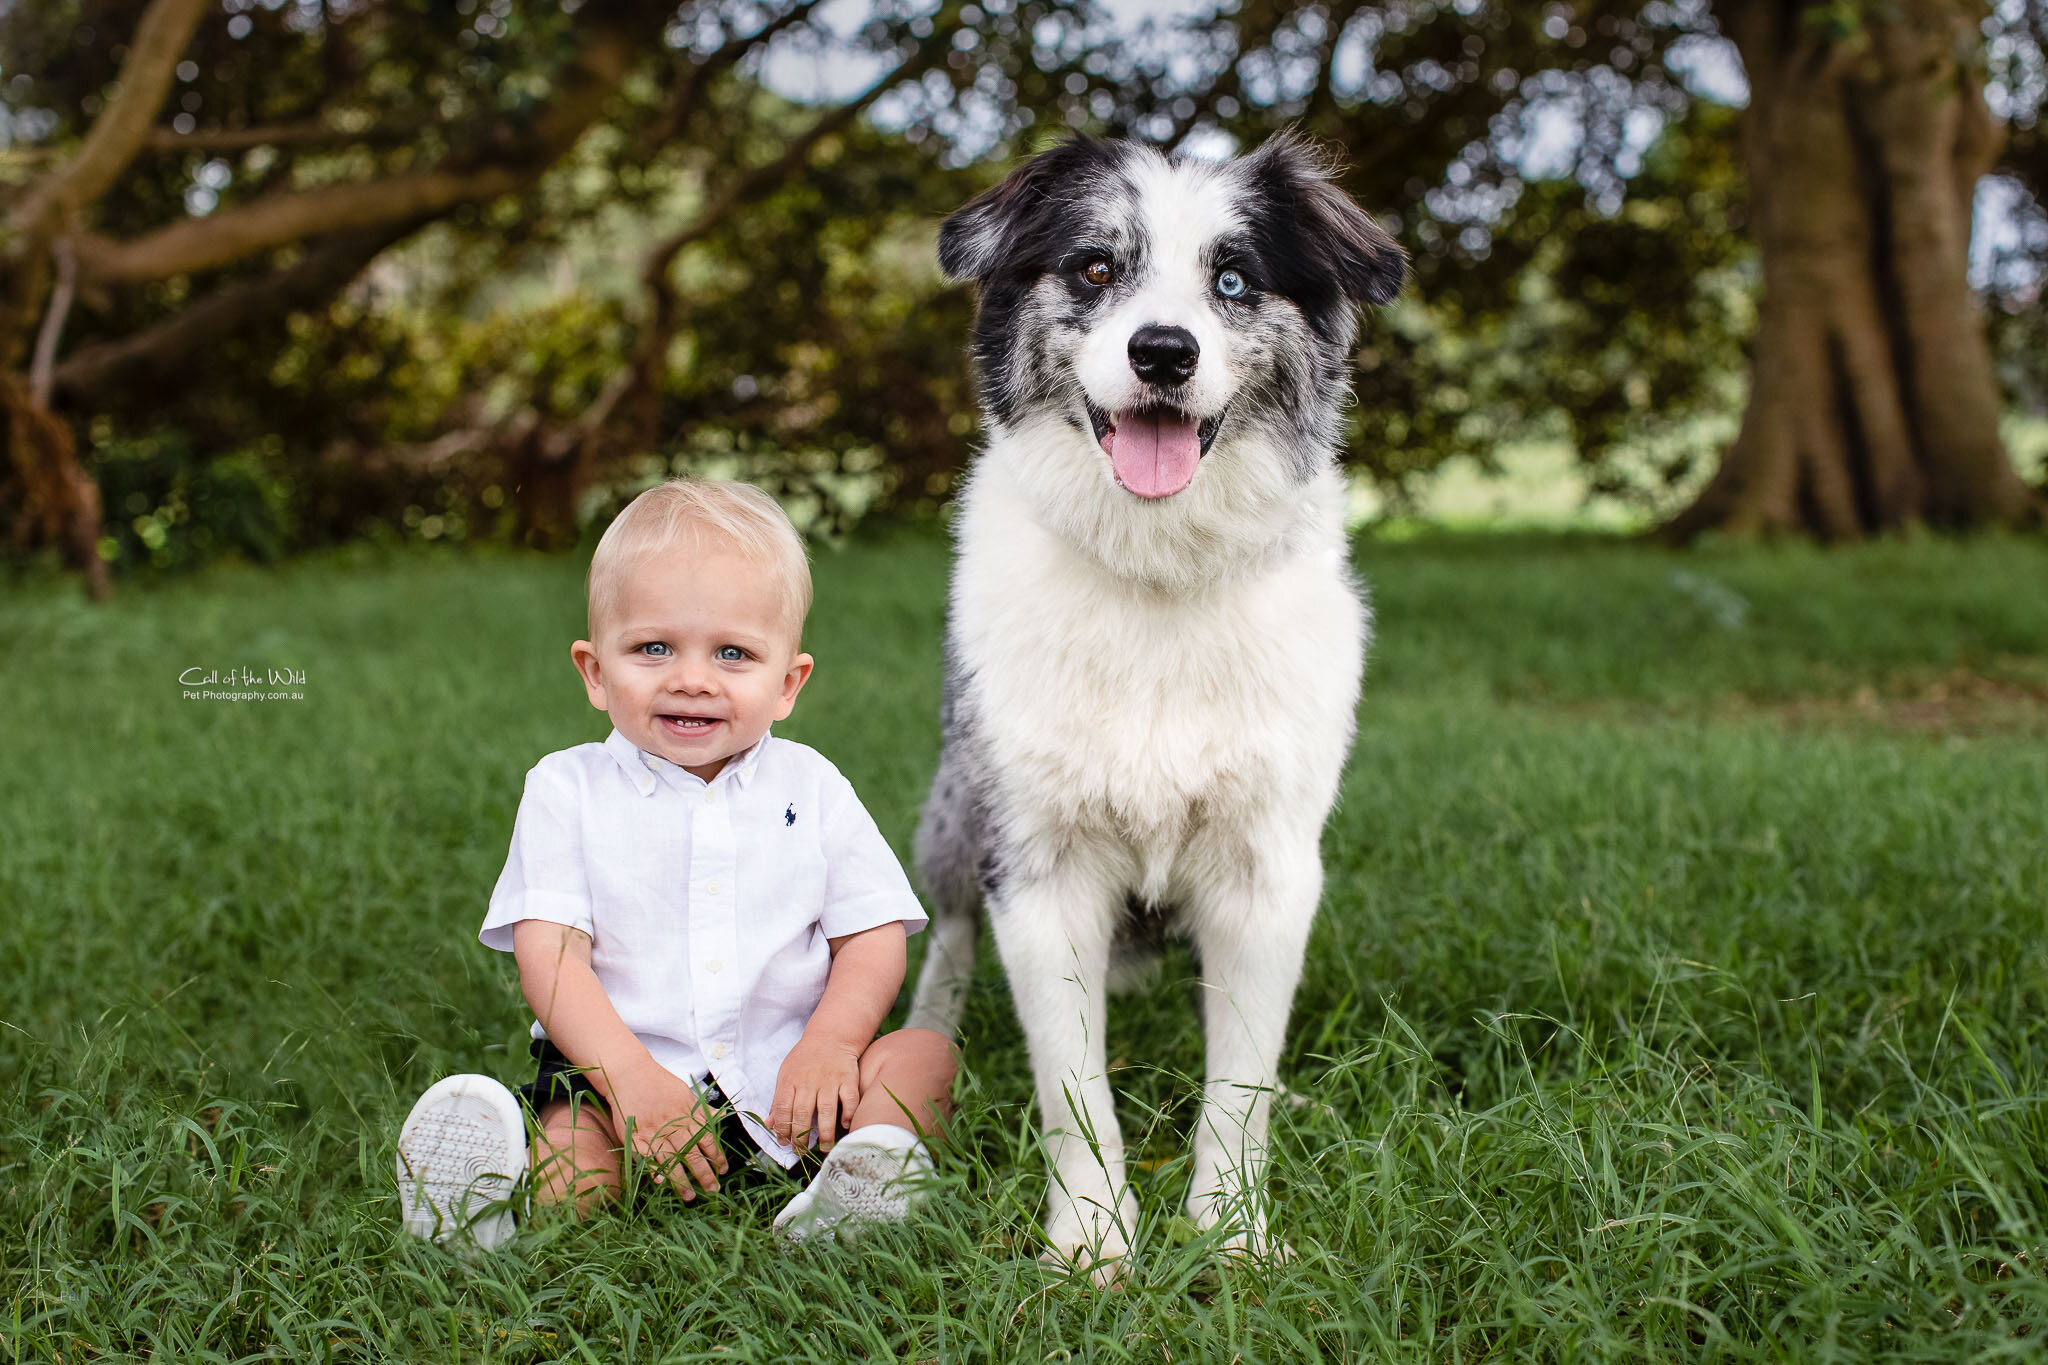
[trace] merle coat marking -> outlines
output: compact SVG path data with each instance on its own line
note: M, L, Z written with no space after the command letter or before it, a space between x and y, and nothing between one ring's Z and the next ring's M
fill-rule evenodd
M1322 880L1318 841L1350 742L1370 619L1348 565L1335 445L1359 303L1387 303L1403 281L1404 256L1299 141L1277 138L1233 162L1176 161L1136 144L1074 141L1036 157L945 222L938 249L945 270L980 287L974 350L990 435L960 494L947 634L942 756L917 836L917 860L934 916L909 1025L954 1033L985 903L1029 1048L1052 1175L1044 1225L1054 1253L1107 1275L1127 1248L1136 1213L1105 1070L1104 997L1113 962L1166 928L1191 940L1202 970L1207 1073L1186 1211L1203 1227L1231 1222L1230 1245L1268 1251L1263 1154L1278 1057ZM1147 450L1152 431L1166 472L1140 481L1110 450ZM1139 331L1172 344L1154 355Z

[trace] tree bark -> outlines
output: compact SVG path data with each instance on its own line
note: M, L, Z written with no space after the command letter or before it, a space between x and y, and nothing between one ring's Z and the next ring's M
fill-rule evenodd
M1959 530L2040 523L2045 500L2020 479L1998 434L1999 395L1981 318L1966 278L1974 186L1996 157L2001 135L1985 103L1979 69L1981 5L1969 0L1916 0L1863 10L1860 25L1826 28L1818 8L1795 0L1756 0L1716 6L1745 63L1751 90L1742 139L1763 281L1748 408L1735 441L1698 500L1665 528L1670 537L1799 533L1837 542L1925 525Z
M7 450L24 493L24 508L17 516L10 535L15 549L26 549L32 539L61 545L67 566L79 572L93 601L106 601L111 595L110 574L98 551L103 508L97 484L78 466L72 429L34 400L19 377L0 371L0 408L6 415Z
M173 78L176 63L207 8L209 0L154 0L142 16L107 102L74 155L31 184L12 204L0 224L0 405L7 456L22 491L23 508L10 529L14 545L24 549L33 537L61 544L68 563L80 572L93 600L106 600L112 593L108 571L98 552L102 508L97 486L79 467L72 432L47 407L55 347L75 289L73 245L57 246L82 209L106 192L141 147ZM16 373L31 335L39 335L33 379L25 380ZM53 258L63 264L60 288L39 328L37 320L49 291Z
M544 166L489 165L465 172L436 172L395 176L368 183L343 183L300 192L280 192L205 218L186 218L125 242L90 235L79 239L80 264L88 278L99 287L125 285L215 268L268 249L332 232L343 232L401 221L425 221L461 204L494 198L520 189L539 175Z
M50 243L71 229L73 216L107 191L148 138L152 122L174 78L176 64L208 7L208 0L154 0L141 19L107 103L73 156L30 185L9 209L0 228L0 281L0 372L16 369L40 308L47 283Z

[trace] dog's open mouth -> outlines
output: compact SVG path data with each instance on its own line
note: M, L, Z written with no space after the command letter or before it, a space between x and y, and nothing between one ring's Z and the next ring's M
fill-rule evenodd
M1164 498L1182 491L1192 481L1200 458L1206 453L1217 433L1224 413L1200 420L1174 408L1159 406L1136 408L1110 416L1084 400L1097 441L1110 459L1117 482L1130 492L1145 498Z

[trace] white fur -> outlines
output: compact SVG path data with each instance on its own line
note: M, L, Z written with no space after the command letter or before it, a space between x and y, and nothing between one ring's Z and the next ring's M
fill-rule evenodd
M1230 1224L1227 1245L1271 1253L1264 1188L1266 1133L1280 1050L1322 881L1319 840L1351 738L1370 620L1347 570L1343 486L1329 443L1335 398L1294 426L1296 447L1248 401L1232 409L1185 491L1151 500L1124 490L1082 416L1045 400L997 423L959 498L949 636L961 753L999 855L988 879L988 913L1029 1049L1052 1177L1044 1220L1053 1254L1108 1276L1127 1249L1136 1214L1106 1071L1104 996L1112 941L1131 896L1175 911L1174 930L1193 939L1202 965L1207 1068L1186 1211L1202 1228ZM1143 395L1126 354L1130 335L1148 323L1187 327L1202 350L1186 406L1201 415L1219 414L1268 376L1276 336L1307 337L1293 303L1271 299L1264 339L1234 330L1214 299L1205 245L1239 225L1231 178L1217 168L1133 153L1128 210L1142 223L1149 269L1132 296L1076 334L1063 363L1097 406L1119 412ZM973 952L972 922L935 903L933 933L908 1024L953 1032ZM960 829L942 771L919 843L935 902L962 899L960 866L926 854ZM1063 284L1047 276L1035 286L1053 317Z
M1097 490L1132 519L1167 514L1130 535L1114 565L1051 530L1067 501L1093 502L1072 488L1047 507L1021 481L1055 460L1029 441L998 436L962 494L953 607L960 664L975 681L974 698L1011 856L990 914L1018 1014L1027 1035L1053 1176L1045 1226L1054 1248L1073 1261L1121 1256L1136 1218L1104 1066L1103 1003L1109 941L1129 891L1176 908L1203 961L1208 1069L1187 1212L1202 1227L1236 1220L1238 1243L1267 1247L1262 1191L1267 1118L1285 1026L1322 881L1318 842L1350 736L1367 633L1367 614L1345 579L1341 481L1328 472L1247 527L1229 517L1205 525L1229 571L1197 585L1170 581L1171 546L1192 534L1174 503L1147 507L1115 487ZM1075 1134L1096 1134L1101 1160Z

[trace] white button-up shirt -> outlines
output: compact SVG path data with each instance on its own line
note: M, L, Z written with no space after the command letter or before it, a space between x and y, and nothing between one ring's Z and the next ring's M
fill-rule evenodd
M731 759L711 783L636 747L615 728L606 740L548 754L528 772L507 859L479 936L487 947L511 952L513 924L532 918L570 926L590 934L593 969L615 1010L661 1066L694 1085L707 1071L735 1106L755 1143L788 1167L798 1156L764 1127L780 1068L823 996L831 963L827 940L900 920L911 935L928 923L901 865L844 777L815 749L770 735Z

